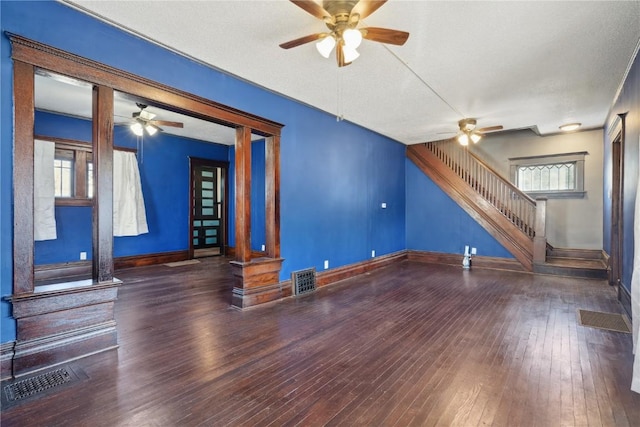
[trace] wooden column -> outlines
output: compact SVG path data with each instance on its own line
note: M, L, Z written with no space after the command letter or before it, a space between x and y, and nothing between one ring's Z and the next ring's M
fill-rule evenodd
M537 198L536 203L535 232L535 236L533 240L533 260L534 264L542 264L546 262L546 208L547 198Z
M34 230L33 194L34 174L34 66L15 61L14 75L15 91L14 221L14 292L8 299L12 305L12 317L16 320L17 332L10 368L13 376L18 377L75 359L111 349L117 348L117 339L114 306L120 282L113 279L112 244L112 158L113 90L100 86L94 93L94 161L96 165L96 181L97 187L93 217L93 257L94 261L93 280L38 286L34 283ZM8 363L2 362L2 378L7 377Z
M93 219L93 278L94 282L110 281L113 277L113 98L113 89L103 86L94 86L93 93L93 154L95 187L94 206L92 211Z
M14 118L15 130L13 174L14 223L13 256L13 294L20 294L33 292L34 286L34 228L33 224L34 194L34 98L35 94L34 83L34 67L30 64L14 60Z
M235 216L236 220L235 229L235 259L239 262L248 262L251 258L251 247L250 243L251 233L251 129L247 127L237 127L236 132L235 161L235 208L236 212Z
M280 258L280 135L275 135L266 140L265 154L266 160L266 249L268 257L273 258Z
M279 258L280 249L279 236L279 137L275 136L267 139L265 148L266 162L266 241L268 257L251 260L251 231L250 227L251 215L250 207L251 203L251 129L247 127L241 127L236 130L235 186L236 190L235 202L236 210L236 260L231 262L235 281L232 297L232 305L239 308L244 308L281 298L283 293L278 279L283 260Z

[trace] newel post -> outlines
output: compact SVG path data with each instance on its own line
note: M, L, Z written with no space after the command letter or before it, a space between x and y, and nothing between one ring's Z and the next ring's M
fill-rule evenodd
M547 243L546 238L546 209L547 197L536 198L535 232L535 236L533 242L533 264L543 264L546 260L546 247Z

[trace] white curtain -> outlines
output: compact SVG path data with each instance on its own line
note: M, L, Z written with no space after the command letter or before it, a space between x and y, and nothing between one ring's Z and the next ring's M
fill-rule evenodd
M148 232L144 202L137 160L134 153L117 150L114 150L113 155L113 236L135 236Z
M56 230L55 209L55 190L54 171L55 143L50 141L34 140L34 238L36 241L49 240L53 240L57 238Z
M634 220L634 262L631 286L631 300L633 324L633 350L635 355L631 388L635 392L640 393L640 344L639 340L640 332L640 174L639 172L636 196Z

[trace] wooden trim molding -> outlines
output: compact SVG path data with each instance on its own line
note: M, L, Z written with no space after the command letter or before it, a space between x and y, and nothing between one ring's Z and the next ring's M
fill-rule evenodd
M80 277L90 277L92 269L92 261L74 261L69 262L39 265L34 268L35 281L38 282ZM114 266L116 270L137 267L183 261L190 259L188 250L136 255L114 258Z
M34 150L34 108L35 102L34 69L32 65L14 60L14 124L13 193L14 212L13 233L13 294L25 293L33 291L33 268L34 256L33 252L34 232L33 222Z
M408 253L405 250L381 256L360 262L324 271L318 272L316 276L316 286L321 287L355 276L366 273L370 271L385 267L392 263L406 259Z
M11 378L13 369L12 368L12 364L15 348L16 341L11 341L0 344L0 382Z
M632 315L631 294L621 282L618 288L618 299L620 303L629 317L632 321Z
M183 250L181 251L176 251L148 254L119 257L114 259L115 270L121 269L144 266L160 264L183 261L190 259L188 250Z
M472 256L471 262L472 268L505 270L510 271L523 272L527 271L518 260L510 258L479 256ZM407 256L409 260L413 261L429 263L449 265L462 267L463 255L437 252L409 250Z
M401 262L407 259L407 251L403 250L397 252L336 268L316 273L316 288L328 286L349 278L359 275L378 269L386 267L391 264L397 262ZM279 283L282 290L282 298L294 296L293 285L291 280L286 280Z
M13 59L17 60L96 84L110 87L117 90L147 99L151 99L158 102L158 106L178 113L195 115L208 120L213 120L217 123L233 127L246 126L263 136L279 135L283 125L273 121L239 110L212 101L153 81L131 73L85 58L64 51L14 34L8 34L13 48L12 55Z

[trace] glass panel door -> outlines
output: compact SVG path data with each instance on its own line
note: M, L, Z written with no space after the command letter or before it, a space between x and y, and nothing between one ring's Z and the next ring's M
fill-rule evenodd
M223 169L219 167L195 164L192 170L193 175L192 180L193 184L192 241L194 256L204 256L219 255L223 253L223 216L224 190Z

